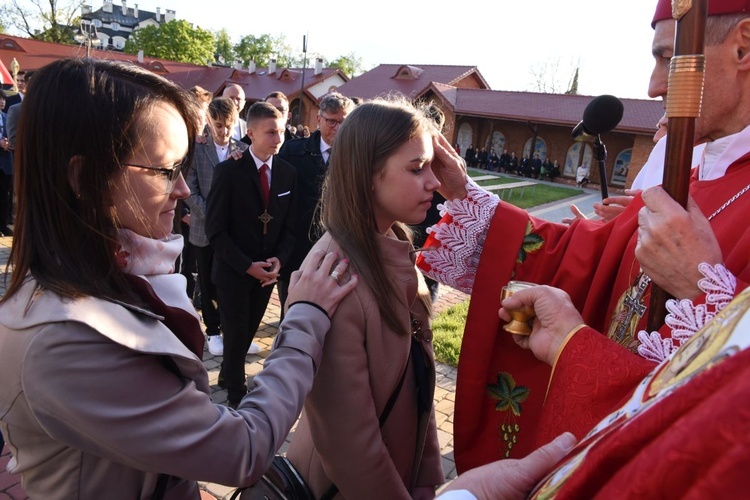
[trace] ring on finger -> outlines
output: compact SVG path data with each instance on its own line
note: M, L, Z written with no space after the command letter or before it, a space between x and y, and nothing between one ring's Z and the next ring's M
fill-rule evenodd
M334 281L338 281L340 279L340 275L338 271L336 270L335 270L331 272L330 276Z

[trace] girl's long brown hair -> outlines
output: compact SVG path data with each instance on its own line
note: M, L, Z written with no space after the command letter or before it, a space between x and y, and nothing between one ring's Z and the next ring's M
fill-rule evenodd
M384 270L378 246L373 244L373 234L378 231L372 208L372 188L374 176L379 175L389 157L403 144L425 132L431 133L435 131L435 126L423 109L416 107L404 99L381 99L363 103L350 114L337 132L321 202L321 212L322 224L344 251L359 274L361 281L369 287L378 305L383 321L394 331L405 334L410 334L410 325L399 320L397 298L394 286ZM405 225L397 221L391 228L399 239L411 241L411 230Z

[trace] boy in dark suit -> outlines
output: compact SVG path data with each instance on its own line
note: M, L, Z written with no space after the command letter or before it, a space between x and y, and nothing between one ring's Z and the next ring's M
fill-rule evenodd
M286 118L271 103L259 102L251 106L247 114L247 133L253 144L239 160L230 159L215 166L212 188L207 198L206 233L214 250L214 262L211 276L216 287L224 339L224 355L218 384L227 389L229 405L235 407L247 391L244 369L245 355L260 324L281 268L288 260L294 246L294 223L296 203L296 171L290 164L276 156L283 142Z

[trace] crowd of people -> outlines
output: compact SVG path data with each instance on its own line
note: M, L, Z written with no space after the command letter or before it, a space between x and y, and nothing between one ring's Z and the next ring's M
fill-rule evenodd
M13 455L9 470L20 473L31 498L199 498L197 479L246 488L258 480L301 413L287 456L315 498L434 498L443 480L433 403L435 377L429 288L418 271L472 295L460 359L454 427L455 459L461 475L440 493L441 498L737 497L745 491L744 471L750 460L750 291L750 243L743 216L750 207L750 145L750 0L710 1L706 29L706 79L702 116L695 121L695 144L707 143L692 177L687 208L680 207L658 185L634 193L608 221L577 219L569 225L546 223L503 201L467 179L466 163L491 165L494 152L467 150L463 159L441 133L441 119L430 106L392 97L356 103L335 92L322 98L315 133L290 139L288 99L278 91L245 109L242 88L230 84L218 98L194 88L192 94L139 67L87 59L58 61L38 70L28 89L14 147L17 200L8 291L0 301L0 427ZM285 315L263 370L248 382L242 368L272 289L278 282ZM667 72L676 34L670 1L659 0L653 20L655 66L649 89L651 97L667 98ZM229 405L214 404L202 356L205 345L223 356L218 384L227 390ZM665 324L650 332L648 295L655 284L672 295ZM423 222L439 192L443 217L416 252L410 226ZM529 336L507 334L501 327L524 306L535 310ZM173 272L179 255L185 268L197 270L201 320L184 275ZM500 301L502 287L512 279L536 284ZM544 162L535 154L527 168L542 175ZM189 229L188 246L175 228ZM71 89L63 101L54 90Z
M535 179L546 179L552 181L562 174L558 160L552 161L549 157L542 160L539 153L535 152L531 159L525 154L520 160L514 152L509 152L506 148L499 156L493 147L489 152L483 147L478 150L471 144L466 150L464 156L467 166L497 172L507 173Z

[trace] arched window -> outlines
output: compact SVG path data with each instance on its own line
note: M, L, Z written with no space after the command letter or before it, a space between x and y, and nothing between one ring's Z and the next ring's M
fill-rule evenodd
M631 161L632 153L632 148L621 151L617 156L612 174L610 184L618 186L624 186L627 180L629 165Z
M505 148L506 140L504 135L500 131L495 131L492 135L491 147L495 152L499 157Z
M291 116L289 122L294 125L301 123L300 115L299 102L299 98L298 98L289 103Z
M111 25L111 29L114 31L119 31L120 29L120 24L116 22L112 22Z
M121 50L125 47L126 40L124 37L120 36L116 36L112 37L112 43L115 48L119 50Z
M462 157L465 157L465 153L468 148L472 145L473 141L473 134L472 127L467 123L462 123L459 128L457 138L457 142L460 148Z
M522 157L525 156L532 158L534 153L538 153L540 158L542 161L546 160L547 154L547 147L546 142L541 138L537 136L536 141L536 146L532 153L531 149L532 149L531 145L532 139L528 139L525 145L523 150Z
M590 166L592 166L593 151L592 147L589 143L581 142L575 142L568 150L566 157L563 171L563 175L569 177L575 177L577 168L585 162Z

